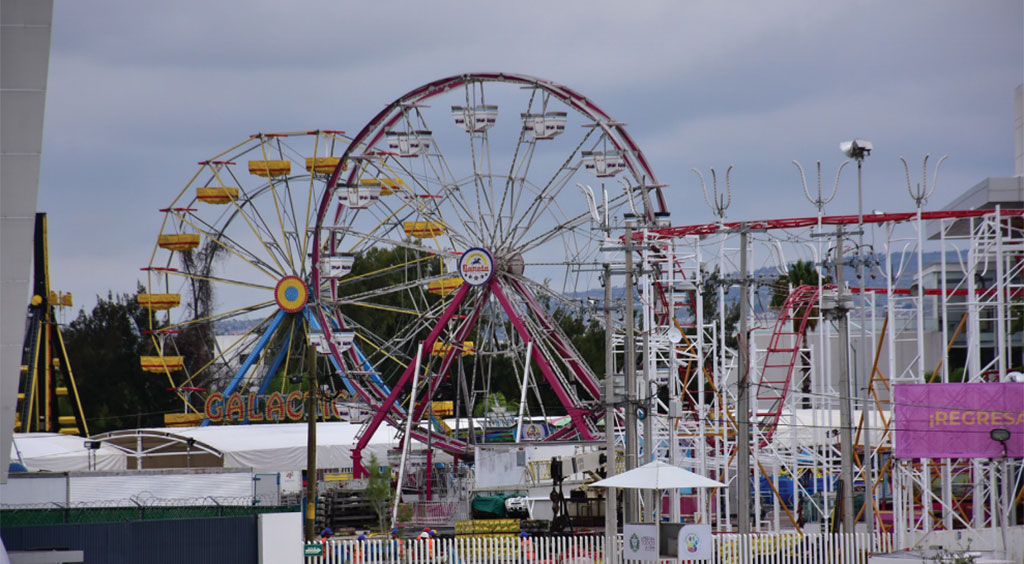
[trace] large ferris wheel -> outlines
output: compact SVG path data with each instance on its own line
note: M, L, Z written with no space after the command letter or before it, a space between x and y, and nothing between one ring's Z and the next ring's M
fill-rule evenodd
M410 437L427 441L454 454L467 454L469 444L438 422L420 425L429 403L448 379L454 379L457 397L472 405L475 391L489 389L494 377L514 377L544 405L551 396L572 422L547 438L595 438L602 409L597 379L553 317L558 308L576 308L587 290L598 287L595 264L599 259L604 235L594 230L586 201L574 185L606 179L616 182L608 202L609 214L637 213L652 218L666 213L657 179L622 125L580 94L555 83L521 75L488 73L453 76L419 87L392 102L354 136L320 201L314 234L312 293L319 306L316 312L332 352L348 374L359 374L362 359L353 350L335 346L337 332L351 331L364 343L369 365L395 385L389 391L373 385L372 380L353 378L359 397L375 410L355 450L356 472L360 472L359 452L379 424L411 421ZM354 277L344 268L353 255L387 251L401 257L390 269ZM378 333L372 317L360 323L352 312L367 308L398 314L400 318L385 334ZM410 407L405 393L417 399ZM511 364L512 372L497 370Z

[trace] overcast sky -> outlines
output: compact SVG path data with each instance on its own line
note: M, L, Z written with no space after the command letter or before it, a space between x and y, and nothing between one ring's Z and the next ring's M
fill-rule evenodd
M1013 175L1013 88L1024 80L1024 2L1020 0L951 1L771 2L668 1L364 2L55 1L39 202L39 210L49 213L52 287L75 293L77 306L91 307L97 294L133 291L159 232L160 213L195 173L196 163L259 131L322 129L357 131L384 105L419 85L444 76L473 71L519 72L574 87L627 126L666 188L674 225L713 221L691 168L734 167L731 220L814 215L814 208L804 200L793 159L810 171L819 158L830 175L843 159L838 142L858 137L873 141L876 150L864 164L865 209L911 211L900 155L918 168L924 154L949 155L927 209L938 209L984 177ZM856 213L856 176L848 173L827 213Z

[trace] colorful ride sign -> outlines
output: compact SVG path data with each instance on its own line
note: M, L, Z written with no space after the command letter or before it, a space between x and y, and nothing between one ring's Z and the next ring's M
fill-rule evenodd
M279 308L289 313L295 313L303 309L307 303L308 297L308 291L304 282L298 276L286 276L277 283L275 290L275 300Z
M469 284L473 286L481 286L487 283L495 273L495 262L493 257L490 252L482 248L470 248L463 253L459 259L458 268L463 279Z
M999 428L1006 429L1010 435L1005 442L1005 456L1012 458L1024 457L1024 383L1008 383L967 383L894 385L893 398L894 455L898 458L1002 458L1004 445L990 436L991 430Z

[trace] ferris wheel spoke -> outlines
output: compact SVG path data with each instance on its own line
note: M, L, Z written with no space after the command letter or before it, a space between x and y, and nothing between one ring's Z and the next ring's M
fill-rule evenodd
M544 213L572 177L579 167L570 166L583 145L595 129L591 128L561 166L554 172L535 198L520 217L510 232L514 242L520 240L538 218ZM528 217L526 228L519 229ZM517 229L520 233L519 237L515 235Z
M192 372L182 384L182 386L188 386L195 382L197 378L213 367L219 364L228 364L229 355L242 348L251 335L259 334L259 331L269 324L277 312L275 312L254 325L247 331L226 348L217 347L218 353L206 363Z
M268 182L269 188L272 198L274 210L277 216L278 225L281 233L281 240L278 244L281 251L291 268L290 272L296 272L295 264L288 241L284 216L282 210L283 206L283 202L279 201L278 192L273 175L268 174ZM260 148L264 161L268 161L267 147L263 135L259 137ZM278 152L280 157L280 141L276 138L272 138L278 141ZM285 179L284 183L287 191L287 182Z
M233 198L231 202L234 207L235 213L241 215L266 252L277 266L277 271L283 274L286 270L281 264L273 250L267 245L267 241L271 242L283 256L284 252L277 240L273 230L263 216L259 207L253 204L263 194L268 191L275 195L273 183L264 184L252 191L247 190L244 183L235 175L233 168L227 167L227 171L234 183L238 187L241 198L235 199ZM252 210L252 217L246 213L246 209ZM224 225L230 225L229 219ZM247 153L254 149L250 149Z
M425 285L434 281L438 281L450 278L451 274L442 274L411 280L401 283L391 285L385 288L368 290L357 294L348 295L334 301L339 304L357 304L361 301L386 296L390 294L406 292L415 289L420 289ZM396 269L388 269L380 275L395 271Z
M480 203L481 197L481 186L475 161L473 163L473 173L469 178L473 183L476 194L476 214L475 217L464 197L462 192L465 181L459 181L449 165L439 142L435 136L433 140L433 151L427 154L424 161L433 174L433 178L448 199L453 202L456 214L460 208L465 215L460 215L459 220L476 241L484 241L483 236L485 232L482 224L484 216ZM473 222L468 218L477 217L481 223L478 229L472 229ZM417 116L424 127L429 127L421 112L417 109ZM433 204L436 208L437 215L442 216L438 202L427 202L425 208Z
M570 233L588 223L590 219L589 213L583 213L556 226L549 231L541 234L531 240L524 242L518 244L516 248L521 253L525 253L533 250L549 242L554 239L563 237L566 233Z
M232 244L227 244L224 239L223 235L212 229L205 229L200 225L201 221L194 222L177 212L171 212L180 218L183 223L189 226L198 233L206 236L209 241L232 254L251 266L262 272L272 279L280 278L280 274L274 271L273 267L263 261L251 253L243 250L243 248L232 241Z
M272 291L274 286L251 283L240 280L230 279L206 275L206 276L185 271L166 271L167 276L177 276L192 280L199 280L207 282L217 282L237 286Z
M454 180L446 182L438 176L434 177L445 198L451 198L458 208L452 210L458 215L459 222L446 221L439 204L433 196L437 196L434 189L430 188L431 181L424 177L411 171L400 159L393 157L388 157L412 184L420 189L422 193L409 189L406 195L406 204L425 219L439 223L446 226L446 230L454 237L459 236L465 245L469 242L457 229L458 224L468 228L467 218L472 217L472 213L466 208L458 193L459 182ZM471 234L479 240L479 234L472 232ZM386 170L395 171L389 166ZM387 160L382 164L386 165Z

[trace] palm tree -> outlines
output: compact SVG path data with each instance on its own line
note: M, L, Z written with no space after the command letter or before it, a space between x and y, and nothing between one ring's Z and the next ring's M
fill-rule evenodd
M779 276L773 285L770 307L774 309L780 309L790 293L790 289L804 285L817 286L819 282L819 276L812 262L799 260L790 265L787 273ZM814 307L807 322L807 331L801 337L801 352L797 360L800 373L801 391L803 395L802 408L810 408L811 380L809 376L811 365L811 360L808 345L807 332L813 331L817 324L817 313ZM797 311L792 314L793 333L799 332L798 322L804 315L805 311ZM827 284L831 281L826 277L822 282Z

